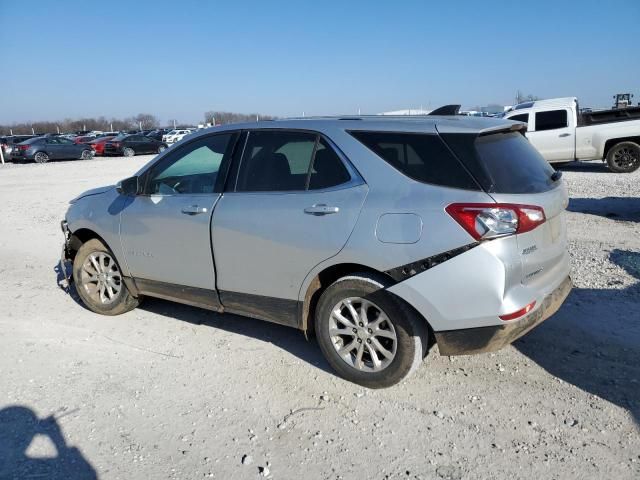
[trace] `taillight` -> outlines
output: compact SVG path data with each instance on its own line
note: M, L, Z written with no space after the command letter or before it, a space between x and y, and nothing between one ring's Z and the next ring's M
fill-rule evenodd
M30 145L18 145L18 149L22 151L25 151L29 149L30 147Z
M515 204L487 203L457 203L448 205L445 210L455 220L476 240L488 239L528 232L545 222L546 218L542 207L536 206Z

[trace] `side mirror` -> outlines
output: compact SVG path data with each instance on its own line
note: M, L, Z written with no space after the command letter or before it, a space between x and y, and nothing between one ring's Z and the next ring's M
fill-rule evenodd
M117 183L116 189L120 194L128 196L136 196L139 192L139 178L136 176L135 176L124 179Z

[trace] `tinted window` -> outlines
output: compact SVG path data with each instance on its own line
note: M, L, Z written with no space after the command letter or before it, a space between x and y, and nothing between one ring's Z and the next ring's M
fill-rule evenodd
M518 121L526 123L528 123L528 120L529 114L518 114L520 115L515 115L508 118L509 120Z
M544 192L553 188L554 183L551 179L554 170L522 134L516 132L479 136L475 142L478 157L492 184L491 190L497 193L511 193L515 194Z
M151 194L173 195L180 194L202 194L213 193L218 173L232 134L225 134L206 137L190 143L163 158L160 162L153 167L147 183L146 193Z
M438 135L388 132L371 132L355 131L349 133L398 170L414 180L427 183L456 188L478 190L478 185L455 157L451 153Z
M538 112L535 113L535 131L542 131L563 128L567 127L567 110L554 110L556 111Z
M309 185L309 190L323 189L333 187L350 181L350 175L340 158L324 139L320 139L316 151L310 176Z
M249 133L239 170L236 191L290 191L305 190L316 138L315 134L295 132L254 131Z

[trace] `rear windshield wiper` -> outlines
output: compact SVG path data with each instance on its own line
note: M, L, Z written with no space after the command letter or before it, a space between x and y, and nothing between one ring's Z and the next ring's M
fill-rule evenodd
M555 182L559 180L562 176L563 172L561 171L555 171L550 177L553 182Z

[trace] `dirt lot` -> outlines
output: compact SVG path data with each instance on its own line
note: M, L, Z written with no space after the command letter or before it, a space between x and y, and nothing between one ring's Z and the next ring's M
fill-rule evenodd
M408 381L394 388L372 392L335 377L314 344L292 329L231 315L223 315L152 299L133 312L114 318L98 316L85 309L57 284L57 266L62 239L59 227L68 200L84 190L129 176L150 158L138 157L0 167L0 478L102 478L107 479L194 478L381 478L423 479L640 478L640 174L614 175L595 164L564 169L572 198L569 208L569 234L576 287L558 314L512 346L497 353L471 357L443 358L433 351L421 369Z

